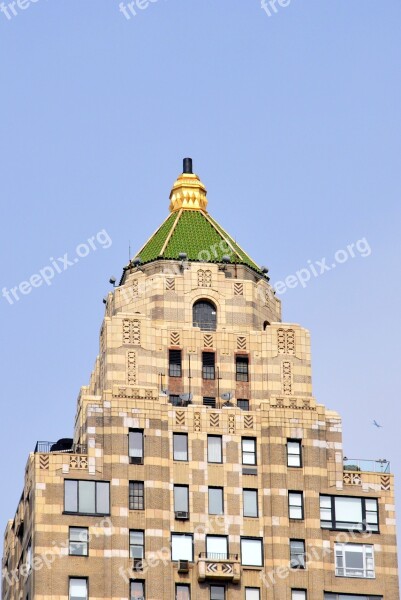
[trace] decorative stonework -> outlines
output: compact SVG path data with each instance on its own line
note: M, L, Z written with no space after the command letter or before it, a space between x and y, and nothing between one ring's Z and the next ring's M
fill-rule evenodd
M167 278L166 280L165 287L166 291L171 291L171 292L175 291L175 279L173 278Z
M152 400L156 401L158 398L158 394L157 390L140 388L139 387L119 386L113 386L113 397L122 398L132 398L140 400Z
M228 430L229 434L234 434L235 432L235 415L231 414L228 418Z
M201 287L210 288L212 284L212 272L209 270L204 270L200 269L199 271L198 269L198 287Z
M134 298L138 296L139 294L139 282L136 278L132 283L132 293Z
M382 475L381 478L381 490L386 491L390 491L391 487L390 481L390 476L386 475Z
M292 328L287 330L280 328L277 332L277 337L278 353L281 354L295 355L295 332Z
M234 285L234 296L242 296L244 292L244 288L243 283L237 282L235 282Z
M194 431L196 432L200 432L201 430L201 414L197 412L195 413L194 414Z
M49 468L49 460L50 460L48 455L40 455L39 458L39 466L40 470L48 470Z
M183 411L176 411L176 415L175 413L176 419L176 426L184 426L185 424L185 412Z
M271 398L268 404L272 409L285 409L294 408L297 410L301 410L316 411L316 401L306 398L287 398L278 397L276 398Z
M219 428L220 424L220 418L219 413L211 413L210 416L210 426L214 428Z
M88 458L87 456L79 455L71 455L69 458L69 468L72 469L79 469L84 470L88 468Z
M203 340L204 344L204 348L213 348L214 344L214 342L213 335L209 334L205 334Z
M254 419L253 415L249 414L248 414L244 416L244 428L247 429L253 429L254 425Z
M140 345L141 343L141 322L137 319L123 319L123 344Z
M362 478L360 473L356 472L343 471L343 483L346 485L358 485L358 486L362 485Z
M244 351L248 350L247 349L247 338L242 336L238 336L240 337L237 337L237 350Z
M170 337L170 345L173 346L180 346L180 333L178 332L171 332Z
M127 382L129 386L137 385L137 361L136 352L130 350L127 354Z
M287 395L291 395L292 393L292 366L290 362L286 361L285 360L282 364L282 388L283 394Z

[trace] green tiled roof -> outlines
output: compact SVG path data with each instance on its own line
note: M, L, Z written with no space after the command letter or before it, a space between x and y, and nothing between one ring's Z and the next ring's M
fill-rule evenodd
M230 235L225 232L218 223L202 210L180 210L171 214L137 254L143 264L162 259L169 260L179 260L179 253L186 253L189 261L195 261L221 263L224 255L229 255L232 263L246 265L261 274L261 269L237 244Z

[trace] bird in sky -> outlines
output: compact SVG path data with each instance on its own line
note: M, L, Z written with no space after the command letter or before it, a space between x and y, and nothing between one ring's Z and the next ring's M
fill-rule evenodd
M373 420L373 424L378 428L382 428L382 426L375 420Z

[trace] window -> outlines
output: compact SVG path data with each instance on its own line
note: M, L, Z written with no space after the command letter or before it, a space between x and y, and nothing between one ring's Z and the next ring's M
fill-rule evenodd
M140 530L130 530L129 537L129 542L130 546L129 550L131 559L136 559L143 560L144 556L144 532Z
M217 560L228 560L228 539L226 536L222 536L206 535L206 551L208 559Z
M172 561L187 560L193 562L193 538L192 534L177 534L173 533L171 538L172 542Z
M322 495L320 498L320 509L321 527L327 529L338 529L379 532L378 511L378 504L377 499L364 498L340 496L330 496Z
M291 592L291 600L307 600L307 594L306 590L294 589L292 589Z
M175 461L188 461L188 434L183 434L173 433L173 456Z
M225 600L225 588L226 587L222 586L211 585L210 588L210 600Z
M258 538L241 538L241 564L244 566L255 566L259 567L263 566L263 546L262 539Z
M169 377L182 377L182 354L181 350L169 350Z
M143 581L135 580L136 581L131 581L130 586L130 600L135 600L139 599L143 600L145 597L145 585Z
M256 440L253 438L242 438L242 465L256 465Z
M130 481L129 486L129 510L144 510L144 482L134 481Z
M144 453L143 448L144 437L143 430L129 430L129 453L130 463L137 464L143 464Z
M217 487L209 487L208 492L208 513L211 515L219 515L224 514L223 488Z
M177 512L182 512L189 513L189 487L184 485L174 485L174 510L177 514Z
M183 403L179 395L174 395L170 394L169 396L169 400L172 405L175 406L182 406Z
M190 600L190 585L176 584L176 600Z
M216 408L216 398L214 397L203 397L203 405L207 406L211 408Z
M303 520L304 518L303 492L297 492L289 492L288 498L289 506L289 518L292 519Z
M249 400L245 399L238 399L237 401L237 405L241 410L248 411L249 409Z
M88 599L88 580L85 578L70 578L69 583L69 600L79 600Z
M201 330L206 331L215 331L217 323L217 314L216 307L210 302L203 300L196 302L193 306L193 327L200 327Z
M245 589L245 600L260 600L260 589L258 588L252 588L248 587L246 588Z
M258 517L258 491L253 489L243 489L243 517Z
M207 439L208 445L208 463L222 463L222 436L216 436L208 435Z
M202 352L202 378L206 380L215 380L215 353L211 352Z
M325 593L324 596L324 600L383 600L383 596L361 595L345 594L329 593Z
M336 576L345 577L371 578L375 578L374 553L374 549L373 545L335 543L336 572Z
M287 440L287 467L302 467L301 444L301 440Z
M236 355L236 381L249 382L249 360L248 356L240 355Z
M109 482L98 482L82 480L65 480L64 501L64 512L88 514L97 514L106 515L110 514L110 486Z
M69 554L77 556L88 556L88 544L89 540L88 535L88 528L74 527L69 527Z
M290 564L292 569L303 569L306 567L305 554L305 540L290 540Z

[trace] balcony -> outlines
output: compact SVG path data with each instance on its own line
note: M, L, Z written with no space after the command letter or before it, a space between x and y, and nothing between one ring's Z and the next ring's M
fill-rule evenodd
M59 453L82 454L87 454L87 446L82 444L74 444L71 439L63 439L56 442L42 441L37 441L34 452L37 453L51 453L55 452Z
M224 581L238 583L240 580L241 573L239 557L238 555L214 554L201 553L197 562L198 570L198 580L203 581L207 580Z
M390 474L390 462L384 459L373 460L355 459L349 459L344 456L344 471L357 472L364 472L384 474Z

